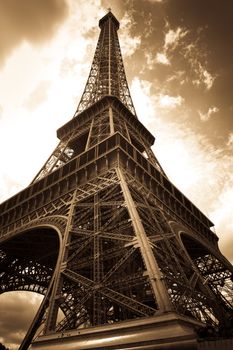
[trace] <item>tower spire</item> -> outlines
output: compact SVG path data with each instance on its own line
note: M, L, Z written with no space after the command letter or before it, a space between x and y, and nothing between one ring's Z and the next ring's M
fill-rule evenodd
M75 114L75 116L105 96L109 95L118 97L125 106L136 116L136 114L131 97L125 73L118 37L117 32L119 28L119 23L115 16L112 13L110 8L109 11L99 22L99 26L101 30L99 37L90 72L84 91Z

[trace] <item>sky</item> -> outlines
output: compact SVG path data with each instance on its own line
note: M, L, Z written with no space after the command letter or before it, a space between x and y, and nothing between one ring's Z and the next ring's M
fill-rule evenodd
M0 157L1 161L0 176L0 203L27 186L32 180L57 145L56 130L72 118L84 89L91 65L99 33L98 22L109 7L120 22L119 37L126 73L132 97L139 120L157 137L153 149L169 179L199 208L214 222L221 252L233 262L233 219L233 85L233 0L197 0L97 0L93 1L79 0L0 0ZM0 340L14 350L22 337L40 298L32 293L29 299L27 293L18 292L3 294L0 299Z

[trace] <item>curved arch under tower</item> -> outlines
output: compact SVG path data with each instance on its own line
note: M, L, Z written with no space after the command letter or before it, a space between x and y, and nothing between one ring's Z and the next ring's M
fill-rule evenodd
M1 257L0 261L1 275L1 281L0 292L3 293L9 291L17 291L19 290L35 292L41 294L45 294L55 269L59 253L60 245L58 233L53 228L49 227L38 226L19 233L1 242L0 247Z
M231 266L218 249L214 249L210 246L187 234L181 232L181 239L185 249L187 252L191 260L195 265L201 275L203 279L203 283L208 286L219 301L230 314L232 312L233 302L233 279L232 275Z

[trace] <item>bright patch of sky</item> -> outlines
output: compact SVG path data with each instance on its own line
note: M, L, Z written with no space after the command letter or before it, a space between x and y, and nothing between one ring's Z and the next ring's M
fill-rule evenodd
M181 28L180 27L175 30L176 31L169 29L168 31L165 35L163 49L162 51L156 53L156 55L154 58L150 52L146 52L145 55L147 66L149 69L153 69L155 63L156 64L171 65L171 63L168 57L168 51L174 50L178 44L181 39L187 34L187 31L185 31Z
M179 26L176 30L170 29L168 31L165 35L164 45L164 49L165 51L169 49L175 49L181 39L185 37L188 32L187 31L180 27Z
M168 58L165 53L162 53L158 52L156 56L156 62L159 63L166 65L170 65L171 64Z
M233 146L233 131L231 134L230 132L227 142L227 146L230 146L228 147Z
M184 57L186 58L189 63L193 73L193 77L192 81L193 85L198 86L204 85L205 89L209 91L212 87L214 83L216 76L210 73L204 65L204 64L200 62L201 57L201 50L199 50L198 45L195 43L189 43L191 44L186 44L183 49L184 51Z
M183 103L184 99L180 96L172 96L160 94L159 97L159 103L161 107L171 108L172 109L176 107L181 105Z
M25 329L29 328L33 317L35 314L42 299L42 296L38 294L30 292L24 292L18 291L16 292L11 292L5 293L0 297L1 305L0 332L0 342L10 347L10 350L17 350L22 339L25 333ZM10 339L11 343L6 342L6 339Z
M90 16L87 22L83 20L86 16L87 6L85 1L78 3L71 1L70 17L60 28L56 35L50 43L41 44L40 49L27 42L18 47L8 59L1 72L0 86L1 94L2 117L0 121L0 146L2 150L7 148L7 152L2 152L1 159L4 166L0 176L0 183L3 190L7 185L8 191L2 190L0 196L1 201L20 189L28 185L55 147L57 143L55 132L59 127L72 118L85 85L91 64L96 43L92 37L85 38L86 33L93 27L97 29L93 36L98 36L98 29L95 24L105 12L101 8L97 11L94 2L87 3ZM77 27L77 21L83 21L82 28Z
M130 34L130 30L133 24L132 19L132 18L129 13L125 13L124 17L121 20L119 33L119 37L122 55L124 58L127 57L131 56L140 45L141 43L141 38L138 34L138 36L133 36Z
M179 108L183 101L180 96L176 96L160 95L160 98L156 95L151 94L152 83L135 78L132 83L131 89L133 101L140 120L156 137L156 141L154 147L154 151L166 173L176 186L180 189L216 224L216 229L220 239L220 244L225 250L226 254L233 260L232 250L225 245L230 239L232 232L232 216L231 209L233 206L233 196L231 196L233 187L233 175L229 178L228 174L233 174L233 164L231 156L226 154L226 148L217 148L212 145L207 138L200 134L194 133L187 124L180 122L173 117L175 108ZM228 145L233 145L233 134L229 134ZM169 113L169 106L171 115L170 121L163 117ZM212 107L209 113L216 113L218 108ZM167 108L161 108L161 99L164 103ZM218 209L221 215L218 218ZM227 199L227 205L223 201ZM225 221L226 225L222 225Z
M200 117L200 120L205 122L209 120L213 114L217 113L218 111L219 113L219 108L218 108L215 106L211 107L209 107L207 112L205 113L204 113L200 111L198 112Z
M157 64L170 65L170 62L166 55L166 54L159 52L154 56L149 52L145 52L146 64L146 68L151 70L154 69L154 65Z
M197 74L199 77L199 79L195 80L194 83L196 82L197 86L198 85L201 83L203 83L208 91L213 85L215 78L214 76L213 76L199 63L195 70L196 70Z

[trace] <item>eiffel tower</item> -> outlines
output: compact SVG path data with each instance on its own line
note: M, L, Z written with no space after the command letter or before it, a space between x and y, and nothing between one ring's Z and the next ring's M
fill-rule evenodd
M218 236L211 230L212 222L170 182L151 149L155 138L137 118L126 79L117 33L119 22L110 11L98 22L101 30L89 76L80 102L73 118L56 131L60 142L54 151L28 187L1 204L0 229L0 293L11 291L31 291L44 295L41 305L21 345L20 350L31 348L36 350L51 349L197 349L200 335L231 334L232 318L232 266L220 252L218 246Z

